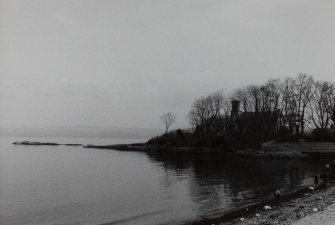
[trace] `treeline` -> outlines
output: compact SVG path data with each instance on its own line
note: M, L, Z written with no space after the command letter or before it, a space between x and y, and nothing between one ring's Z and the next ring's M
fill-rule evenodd
M216 148L217 147L239 147L246 148L258 146L262 143L270 140L289 141L296 141L303 138L307 141L335 141L335 131L334 127L335 119L335 84L328 81L320 81L315 79L311 76L304 74L299 74L296 76L283 79L271 79L264 83L259 85L251 85L237 89L229 93L225 93L222 91L217 91L205 96L195 99L187 116L191 126L192 130L179 130L170 132L158 137L152 138L148 143L161 145L184 146L200 147L204 146Z
M235 90L231 93L226 94L222 91L217 91L206 96L195 99L188 114L188 118L194 132L201 138L220 136L226 136L231 133L233 124L238 120L238 116L233 122L232 107L231 101L236 99L239 103L239 116L248 115L255 115L248 119L259 118L256 122L260 123L261 119L266 116L275 116L277 121L276 127L278 134L289 136L302 137L308 131L315 130L320 133L324 134L334 130L335 116L335 84L327 81L322 81L316 80L311 76L304 74L298 74L297 76L284 79L270 79L266 83L259 85L251 85L241 88Z

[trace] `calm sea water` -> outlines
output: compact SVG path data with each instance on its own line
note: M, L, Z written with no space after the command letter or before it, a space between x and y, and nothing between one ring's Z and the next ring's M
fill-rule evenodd
M80 147L56 146L17 146L10 144L16 140L29 140L52 141L61 143L106 144L140 142L144 140L114 139L52 139L30 138L0 138L0 225L42 225L101 224L105 223L124 224L180 224L205 217L215 217L221 215L225 210L248 203L269 195L276 189L280 189L284 192L295 189L312 182L311 175L320 169L321 165L317 162L299 161L241 159L229 160L220 157L161 154L134 152L123 152L111 150L102 150L84 149Z

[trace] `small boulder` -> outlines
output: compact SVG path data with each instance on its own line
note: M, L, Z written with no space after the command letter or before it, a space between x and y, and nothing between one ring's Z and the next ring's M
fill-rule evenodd
M279 200L281 196L281 192L278 190L276 190L274 194L275 199L278 200Z

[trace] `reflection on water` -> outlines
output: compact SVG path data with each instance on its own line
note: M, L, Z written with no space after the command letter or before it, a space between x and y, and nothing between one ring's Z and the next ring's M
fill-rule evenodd
M259 200L272 194L275 190L279 189L284 193L300 188L302 186L312 184L312 175L321 168L320 162L295 160L253 159L237 159L239 158L228 159L221 156L212 156L210 155L204 156L180 155L157 153L147 153L152 162L159 163L164 169L166 175L160 184L165 187L169 187L173 181L173 176L180 180L185 179L189 180L188 187L190 197L197 207L198 214L202 217L213 217L218 215L222 215L222 211L251 202Z
M96 150L65 146L15 146L10 143L16 139L0 138L0 224L13 225L29 224L33 225L66 224L101 224L105 223L120 224L180 224L205 217L214 217L222 214L226 210L249 202L256 201L271 194L275 189L280 189L284 192L298 188L302 185L312 182L311 175L322 167L319 162L290 160L228 159L218 156L200 156L154 153L124 152L109 150ZM68 140L47 140L65 143L107 143L128 142L125 140Z

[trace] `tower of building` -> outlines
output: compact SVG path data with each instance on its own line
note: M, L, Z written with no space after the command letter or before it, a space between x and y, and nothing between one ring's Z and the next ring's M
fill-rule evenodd
M232 100L231 103L232 106L231 111L231 118L232 120L236 120L238 118L240 109L240 101L235 99L236 100Z

